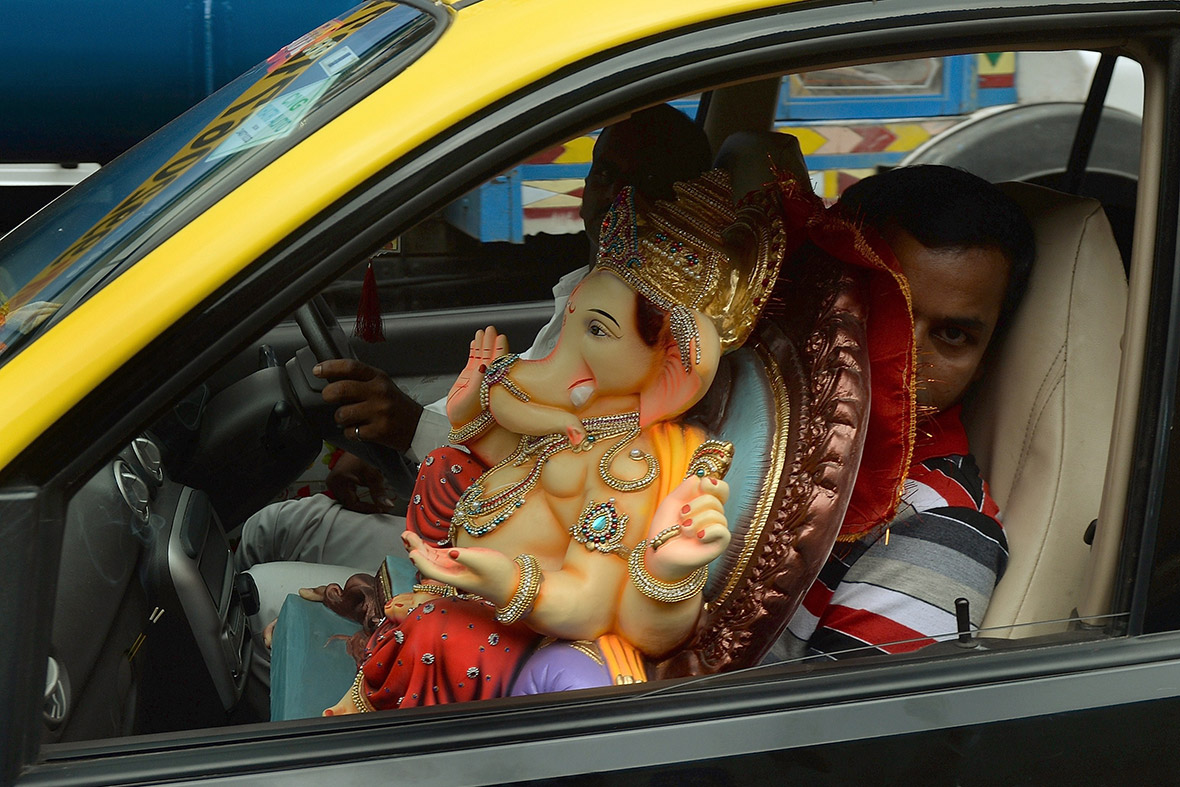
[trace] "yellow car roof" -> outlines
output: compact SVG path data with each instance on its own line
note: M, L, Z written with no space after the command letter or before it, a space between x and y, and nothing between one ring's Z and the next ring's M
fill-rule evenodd
M6 466L53 423L150 342L264 252L368 178L419 145L494 102L587 56L667 31L770 6L783 5L783 0L596 0L485 0L453 12L453 22L437 43L401 73L275 161L180 230L29 345L0 370L0 386L6 405L0 409L0 469Z

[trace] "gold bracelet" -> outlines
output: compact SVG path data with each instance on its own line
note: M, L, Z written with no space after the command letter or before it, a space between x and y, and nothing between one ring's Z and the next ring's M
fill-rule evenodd
M734 454L734 447L731 442L709 439L701 443L694 452L685 474L686 479L694 475L702 477L724 478L731 464Z
M501 385L513 396L523 402L530 402L532 398L508 377L508 369L519 360L519 355L510 353L493 360L488 364L480 384L480 401L482 409L488 410L490 406L490 389L497 384Z
M460 427L450 429L448 436L448 442L452 444L462 444L472 440L480 435L493 425L494 419L489 411L484 409L475 418Z
M412 589L414 593L432 593L445 598L457 596L459 592L455 587L448 584L431 582L415 584Z
M507 605L496 609L496 621L507 624L513 624L530 613L538 595L542 577L542 572L536 557L526 553L517 556L514 561L520 570L518 586Z
M361 688L364 681L364 675L363 670L359 670L351 691L351 697L358 711L362 713L372 712L375 710L372 704L362 693Z
M628 572L632 582L638 591L651 599L665 603L675 603L693 598L696 594L702 591L707 581L708 575L706 566L701 566L683 579L674 583L665 582L653 576L647 568L645 562L645 556L648 540L643 540L633 549L628 559Z

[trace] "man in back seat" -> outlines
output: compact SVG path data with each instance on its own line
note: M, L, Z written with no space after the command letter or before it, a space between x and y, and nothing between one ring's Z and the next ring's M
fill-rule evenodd
M968 599L972 627L978 627L1007 562L1007 545L996 506L969 451L961 417L961 399L980 374L988 348L1016 308L1028 278L1034 252L1032 229L1018 206L993 185L964 171L941 166L919 166L892 170L860 181L847 190L836 207L880 232L897 257L911 292L917 354L918 416L914 454L896 517L859 532L843 530L826 565L766 661L776 661L810 655L834 658L913 651L956 631L955 599Z

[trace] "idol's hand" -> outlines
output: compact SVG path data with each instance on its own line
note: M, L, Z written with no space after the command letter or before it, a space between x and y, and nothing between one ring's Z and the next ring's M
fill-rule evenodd
M723 481L709 477L701 478L693 476L684 481L665 498L657 509L647 536L650 544L645 559L649 571L656 577L665 581L677 581L721 555L730 543L730 533L723 506L729 495L729 486Z
M508 353L507 337L499 334L493 326L487 328L477 331L470 345L468 362L456 380L448 394L446 407L448 418L453 426L458 428L472 421L482 410L479 397L480 386L488 365L495 359Z
M412 562L423 577L449 584L464 592L478 595L500 606L505 606L516 589L518 569L513 559L491 549L475 547L459 548L440 548L428 545L415 533L407 532L403 534L403 541Z

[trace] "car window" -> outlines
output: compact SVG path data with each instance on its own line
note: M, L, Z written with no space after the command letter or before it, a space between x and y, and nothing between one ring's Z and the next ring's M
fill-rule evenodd
M977 156L960 148L971 124L994 112L1031 113L1038 106L1066 102L1075 109L1061 117L1073 119L1078 104L1084 100L1097 62L1097 52L993 52L895 61L797 73L782 77L775 113L774 128L799 138L817 193L832 203L859 178L898 164L943 163L962 166L996 181L1036 178L1052 187L1054 171L1064 171L1069 139L1053 133L1028 144L1050 145L1034 155L1002 156L985 133ZM340 319L354 318L365 278L371 266L383 311L399 312L546 300L556 279L589 258L580 211L582 186L600 128L537 153L477 187L430 218L392 240L324 292ZM1117 145L1117 156L1103 149L1096 169L1115 170L1111 182L1089 184L1113 222L1124 256L1129 255L1133 197L1128 191L1138 164L1135 145ZM1142 73L1135 61L1120 57L1106 102L1113 124L1142 115ZM695 95L670 101L690 118L697 118L700 97ZM443 274L438 263L445 259L455 272Z

